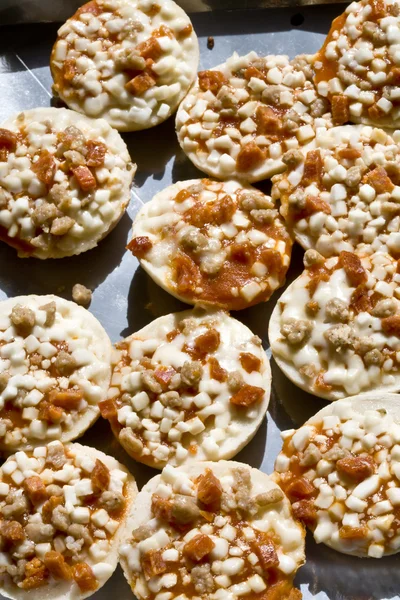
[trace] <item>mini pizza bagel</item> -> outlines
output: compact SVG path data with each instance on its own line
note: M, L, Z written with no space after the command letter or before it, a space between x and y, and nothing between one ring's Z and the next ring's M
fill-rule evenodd
M100 415L98 403L105 399L109 388L111 373L111 343L106 333L96 318L85 309L74 303L52 295L40 296L31 295L17 297L0 302L0 449L10 451L29 449L56 439L66 442L81 436Z
M313 139L318 128L330 127L329 103L317 95L312 79L313 73L308 56L300 56L290 62L287 56L271 56L259 57L254 51L245 56L239 57L236 53L223 64L207 71L200 72L197 81L178 109L176 120L177 135L183 151L198 169L217 179L234 178L250 182L259 181L285 170L285 155L288 150L296 148Z
M287 172L274 177L273 199L282 201L281 212L289 227L293 228L296 239L305 249L313 248L325 256L337 255L343 250L371 254L376 251L388 252L396 258L400 257L400 132L396 131L390 136L385 131L362 125L348 125L334 128L320 134L308 145L299 150L292 150L292 159Z
M40 600L44 598L52 600L77 600L86 598L101 588L114 572L118 563L118 548L126 536L126 521L137 492L136 483L125 467L111 457L93 448L75 444L64 445L57 440L47 445L25 452L21 451L9 457L0 469L0 538L1 542L0 561L0 591L2 596L16 600Z
M398 395L378 391L340 400L325 407L298 429L283 432L283 448L276 461L274 477L292 502L294 515L310 527L317 543L324 543L342 553L377 558L400 551L399 513L400 497L400 427Z
M121 218L130 200L130 188L137 166L132 163L126 146L120 135L102 119L93 120L63 108L40 108L26 111L6 121L0 129L0 239L17 249L19 257L60 258L81 253L94 247L111 231Z
M334 20L324 44L313 60L316 87L320 95L330 100L332 109L332 117L334 125L341 125L347 122L365 123L385 127L396 128L400 126L400 97L399 93L400 73L400 53L398 47L400 36L400 15L399 4L394 0L362 0L350 4L341 15Z
M342 250L339 256L325 259L314 250L308 250L304 257L305 270L282 294L271 316L269 327L269 338L274 359L287 377L294 383L306 391L325 399L332 400L374 390L378 392L398 391L400 387L400 299L398 262L385 253L376 253L371 256L360 257L353 253Z
M259 339L245 326L222 311L205 312L200 309L167 315L157 319L138 332L117 344L117 353L114 359L112 380L107 400L100 403L101 414L109 420L115 436L130 455L137 460L156 468L162 468L167 464L175 466L191 462L227 459L238 453L254 436L265 416L270 397L271 376L269 362Z
M127 248L139 259L142 266L157 284L179 299L190 304L199 303L231 310L242 309L269 299L273 292L285 283L285 276L290 262L292 239L271 198L250 186L243 187L235 181L221 182L205 179L179 182L170 186L157 194L141 208L133 224L132 239Z
M119 131L131 131L149 128L161 123L173 113L189 89L196 75L199 58L198 42L189 17L173 0L91 0L80 8L58 31L58 38L52 51L50 64L54 82L53 91L72 109L92 117L102 117Z
M301 600L302 594L292 586L296 570L304 563L304 531L299 522L294 520L288 499L268 475L246 465L236 462L220 461L175 468L168 466L157 476L150 480L137 496L132 516L128 523L132 539L120 547L120 558L125 576L138 600L152 600L167 593L170 600L237 600L241 598L256 600L270 599L289 600Z

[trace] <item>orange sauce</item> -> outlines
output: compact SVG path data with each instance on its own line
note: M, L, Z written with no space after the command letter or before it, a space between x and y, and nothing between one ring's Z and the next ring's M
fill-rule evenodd
M14 428L21 428L26 427L27 423L22 417L22 409L16 406L11 402L7 402L4 406L0 411L0 419L9 419L12 421Z
M338 64L336 60L330 60L326 58L325 53L327 47L330 42L334 40L334 34L342 29L347 19L347 13L344 13L334 19L329 32L322 47L315 56L315 62L319 62L322 63L322 68L315 71L314 81L317 85L321 81L329 81L335 77L336 77L338 70Z
M237 245L234 240L224 239L221 247L228 253L226 259L216 274L202 274L199 267L200 261L196 254L180 247L179 251L171 261L171 266L173 270L172 282L178 293L192 301L199 301L215 304L226 309L236 310L251 306L269 298L271 294L271 290L267 280L270 276L277 279L282 286L288 268L283 265L281 254L272 249L268 251L261 246L254 247L249 243ZM257 261L262 262L268 268L264 282L266 287L249 302L240 295L236 295L231 289L241 288L255 279L251 272L252 265ZM252 227L273 239L285 241L285 254L290 256L292 244L292 240L284 227L278 227L267 224L252 224ZM183 287L179 282L179 269L184 269L185 272L190 271L190 279L196 283ZM199 202L182 216L187 222L191 223L191 215L198 213L203 204ZM202 233L207 234L207 227L211 223L206 223L197 229ZM166 232L165 236L174 234L174 232Z
M243 596L244 599L253 600L285 600L289 595L293 588L292 578L286 576L275 567L271 567L263 572L262 576L266 583L267 587L263 592L256 593L252 592ZM246 539L243 533L243 529L248 526L248 522L240 520L236 515L231 515L230 524L237 529L237 537L245 544L249 547L240 558L244 559L244 566L240 573L229 577L232 585L245 581L250 577L255 574L254 566L248 561L248 557L252 552L251 544ZM165 572L169 574L175 574L177 577L177 584L168 590L176 597L183 594L191 598L199 595L191 581L184 585L180 569L183 565L181 561L179 562L167 562L167 568ZM256 543L264 544L268 541L272 542L275 546L279 546L279 540L274 532L266 533L256 531ZM182 554L185 566L189 572L197 565L209 564L209 558L206 557L196 564ZM146 600L154 600L156 593L150 592ZM179 538L182 539L187 533L186 529Z
M304 476L305 473L310 470L311 466L301 466L298 459L290 462L290 470L281 475L279 484L286 494L288 489L293 481ZM322 444L316 441L315 437L319 435L327 435L326 430L322 430L322 422L313 428L316 430L309 442L314 444L322 451L322 460L324 457L324 453L330 450L334 445L338 443L342 434L340 433L334 433ZM368 523L369 519L375 518L367 514L374 504L372 497L368 497L367 501L368 505L360 516L360 528ZM282 453L290 458L298 454L291 442L292 436L284 441L282 449ZM387 500L386 492L389 488L387 481L384 481L377 492L373 496L376 501ZM391 512L395 517L392 526L395 530L395 535L397 535L397 531L400 526L400 507L394 507ZM368 453L373 459L380 450L385 448L378 444L374 447L373 452ZM314 501L320 491L316 488L311 497ZM364 449L361 454L365 456L366 453ZM388 538L389 541L393 538ZM292 501L294 503L297 499Z

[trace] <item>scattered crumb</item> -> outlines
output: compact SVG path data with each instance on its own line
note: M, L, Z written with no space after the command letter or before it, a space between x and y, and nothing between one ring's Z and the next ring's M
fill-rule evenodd
M56 288L57 293L62 293L65 289L65 285L61 285Z
M87 288L83 285L78 283L73 286L72 293L72 297L75 302L79 305L85 306L89 306L91 302L92 298L92 291Z
M214 48L214 37L212 36L208 36L207 41L207 48L211 50Z

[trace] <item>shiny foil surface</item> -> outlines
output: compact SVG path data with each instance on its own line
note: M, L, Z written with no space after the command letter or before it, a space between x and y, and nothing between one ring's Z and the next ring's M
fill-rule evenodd
M124 248L130 237L131 223L142 203L149 201L155 193L174 182L203 176L183 154L176 139L173 117L162 125L147 131L123 135L133 160L138 167L128 211L114 230L97 248L76 257L58 260L18 259L13 249L0 242L0 300L10 296L34 293L54 293L71 300L72 285L80 282L94 291L90 310L100 321L114 342L136 331L157 317L187 307L156 286L139 266L137 260ZM265 2L214 0L183 0L179 3L189 12L200 41L202 70L222 63L235 51L242 55L254 50L263 55L313 53L321 46L332 20L344 8L339 4L320 6L296 6L288 0L289 8L253 8L272 4ZM59 21L69 16L81 2L74 0L0 0L0 122L14 113L38 106L49 106L52 102L49 55L56 36L57 24L3 25L24 21ZM317 546L311 536L307 534L306 563L299 571L296 580L305 600L387 600L400 598L399 554L383 559L360 559L339 554L323 545ZM323 401L300 390L287 380L272 359L272 396L267 417L254 439L236 458L268 473L272 472L275 459L281 447L280 431L299 426L324 405ZM113 455L126 465L136 477L139 488L158 472L131 460L114 439L107 422L100 420L79 441ZM262 338L264 346L270 356L267 333L269 317L281 293L281 288L267 303L233 314ZM129 600L134 597L119 568L106 585L92 597L96 600ZM292 282L302 269L302 250L296 244L286 283ZM207 49L207 36L214 36L215 44L212 50ZM283 7L284 1L272 0L273 5ZM265 191L269 191L269 183L258 186Z

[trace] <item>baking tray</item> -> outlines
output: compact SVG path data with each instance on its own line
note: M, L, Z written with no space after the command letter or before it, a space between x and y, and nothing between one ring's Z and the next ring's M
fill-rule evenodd
M14 250L0 243L0 299L21 294L40 293L54 293L70 299L73 283L82 283L94 291L90 309L103 325L114 342L141 328L156 317L187 307L156 286L139 266L137 260L124 249L130 234L131 222L142 203L149 201L156 192L176 181L202 176L181 152L174 131L174 118L151 130L123 135L133 159L138 165L130 206L118 226L97 248L77 257L45 262L34 259L18 259ZM276 53L286 54L313 53L321 46L332 19L342 10L340 5L313 7L202 12L190 15L200 39L201 68L206 69L221 63L235 51L241 54L254 50L261 54ZM399 599L400 589L399 555L378 560L354 558L339 554L322 545L317 546L309 534L307 540L307 564L300 569L296 580L305 600L380 600ZM51 103L51 78L48 65L51 46L56 37L56 24L24 25L0 28L0 122L15 112ZM272 360L273 386L268 415L255 438L236 458L270 474L281 446L280 431L300 425L324 405L321 400L305 393L289 382ZM80 440L113 455L127 465L136 478L140 487L157 472L130 459L113 438L107 422L100 420ZM269 302L234 314L260 336L270 357L267 331L270 314L282 290L278 290ZM94 596L94 600L105 600L113 596L121 600L132 599L132 594L119 568L109 582ZM302 251L296 245L288 277L288 284L300 273L302 266ZM211 34L215 39L214 50L207 49L207 38ZM0 23L4 23L1 11L5 0L0 0ZM209 0L208 5L220 6L219 0ZM268 182L261 187L268 191Z
M56 22L65 20L83 3L82 0L0 0L1 20L1 25L19 23ZM180 0L179 3L185 11L192 13L216 10L230 10L268 7L299 6L319 4L327 4L335 0L184 0ZM337 0L335 2L346 2L346 0Z

